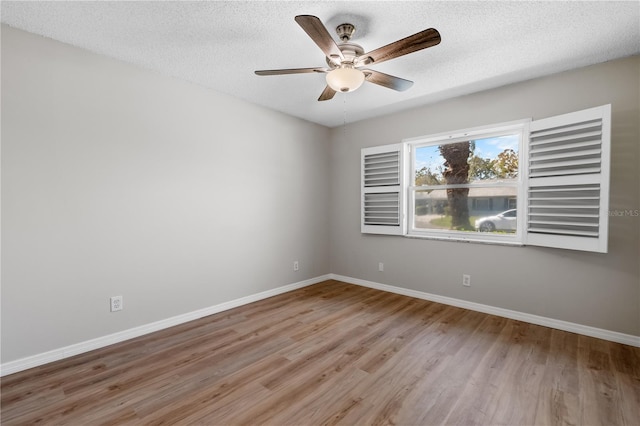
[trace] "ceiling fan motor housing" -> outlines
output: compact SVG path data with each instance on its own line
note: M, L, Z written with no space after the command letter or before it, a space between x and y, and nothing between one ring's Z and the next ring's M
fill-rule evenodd
M338 47L343 55L344 59L340 60L339 58L331 58L327 57L327 63L331 68L335 68L343 64L350 64L355 65L356 59L360 56L364 54L364 49L359 45L355 43L347 42L339 43Z

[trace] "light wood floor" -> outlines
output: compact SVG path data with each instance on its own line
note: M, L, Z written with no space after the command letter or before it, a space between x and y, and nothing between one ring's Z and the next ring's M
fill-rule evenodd
M533 425L556 424L595 425L638 425L640 421L640 349L490 315L332 281L328 281L65 360L2 378L2 424L62 424L83 425L106 424L188 424L221 425L233 424L310 425L328 424L365 425L384 424Z

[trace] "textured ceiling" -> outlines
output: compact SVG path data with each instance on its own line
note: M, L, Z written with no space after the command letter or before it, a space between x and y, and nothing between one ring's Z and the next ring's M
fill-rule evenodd
M264 106L331 127L358 120L485 89L640 53L640 2L622 2L526 2L390 1L368 2L279 1L143 2L1 2L1 21L12 26L205 86ZM325 87L324 74L308 74L259 77L252 72L257 69L290 68L325 66L324 55L293 19L298 14L318 15L333 36L335 26L344 22L354 23L357 28L353 40L369 51L430 27L438 29L443 41L437 46L369 67L416 82L407 92L398 92L368 83L354 93L336 95L332 101L318 102L317 98Z

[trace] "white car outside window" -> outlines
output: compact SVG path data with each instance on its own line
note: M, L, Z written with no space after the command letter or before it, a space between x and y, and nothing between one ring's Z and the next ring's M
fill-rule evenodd
M515 232L517 223L517 213L516 209L511 209L493 216L489 216L480 218L475 221L475 227L477 231L486 232L502 231L505 232Z

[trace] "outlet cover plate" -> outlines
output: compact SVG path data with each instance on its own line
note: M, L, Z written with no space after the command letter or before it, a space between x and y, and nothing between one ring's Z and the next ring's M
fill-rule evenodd
M464 287L465 286L470 287L471 283L471 280L470 275L464 274L463 275L463 279L462 283Z
M113 312L119 311L123 310L123 296L114 296L110 298L110 311Z

